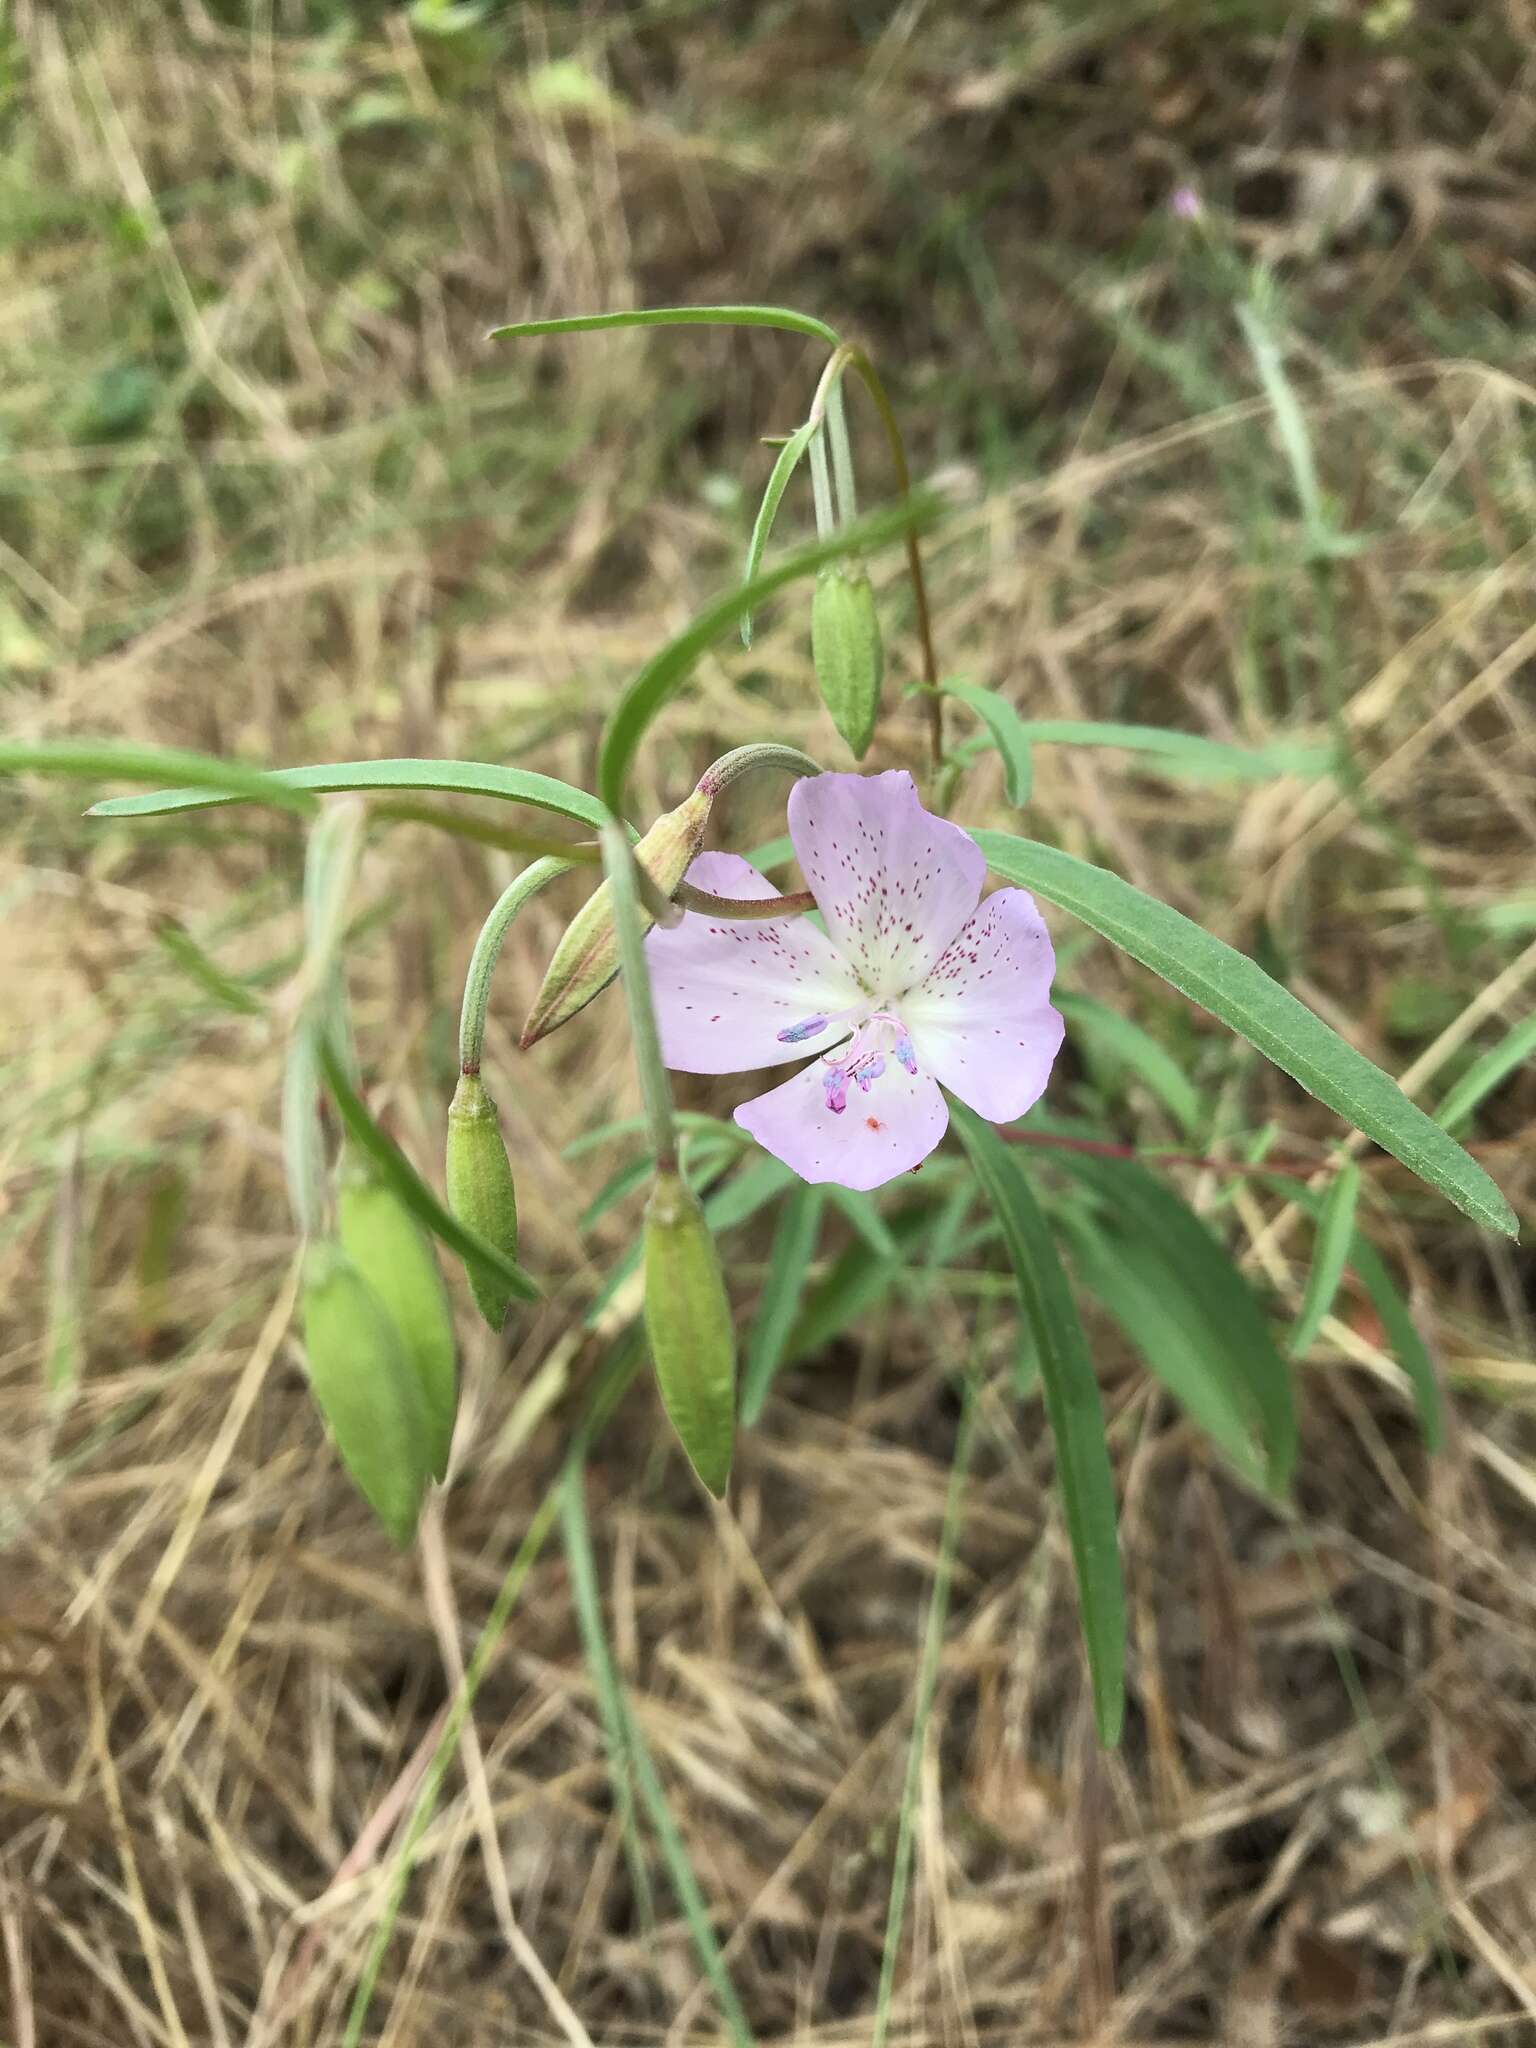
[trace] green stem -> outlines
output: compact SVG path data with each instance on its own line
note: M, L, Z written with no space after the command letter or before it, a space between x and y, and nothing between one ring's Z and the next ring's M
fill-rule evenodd
M813 759L796 748L784 744L763 742L749 744L735 749L719 759L700 777L697 790L712 801L742 776L758 768L780 768L795 776L815 776L824 772Z
M632 1037L649 1137L657 1172L677 1170L677 1147L670 1088L662 1058L644 950L644 931L635 864L623 825L611 816L602 829L602 845L618 941L621 973L629 1009Z
M492 976L508 929L521 908L539 890L574 864L567 858L544 857L521 872L506 889L483 924L471 958L464 991L459 1032L460 1072L474 1076L480 1071L484 1031Z
M928 719L932 768L937 771L944 761L943 699L938 692L939 672L932 634L932 624L921 553L916 532L909 528L906 537L906 551L923 667L923 680L932 694L928 697ZM899 424L879 375L863 350L854 348L850 355L851 364L865 385L887 435L899 494L904 500L911 497L911 476Z

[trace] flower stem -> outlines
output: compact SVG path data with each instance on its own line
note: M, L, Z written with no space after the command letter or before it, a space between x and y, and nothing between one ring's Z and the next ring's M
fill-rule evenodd
M937 772L944 759L943 702L938 690L939 673L932 635L932 625L921 554L916 531L909 529L906 538L906 551L923 666L923 679L928 688L928 721L932 767ZM861 378L877 410L888 439L899 492L904 499L911 496L911 477L899 424L878 373L862 349L851 350L850 363Z
M830 383L827 392L827 417L832 465L836 485L840 519L840 523L847 524L857 519L857 501L850 439L840 377Z
M834 537L838 524L834 503L824 436L818 434L811 441L809 451L818 539L824 542Z
M677 1171L678 1159L671 1092L661 1054L644 947L643 926L634 860L623 825L611 815L602 827L602 846L618 940L621 974L629 1010L633 1043L654 1166L658 1172Z
M492 977L506 933L518 912L537 891L574 864L568 859L549 856L536 861L513 879L488 916L477 939L466 978L459 1031L460 1073L476 1076L480 1070L485 1022Z
M759 768L779 768L795 776L815 776L824 772L813 759L796 748L779 743L763 742L738 747L716 761L700 778L696 789L712 801L744 775Z
M694 887L685 882L678 885L673 901L682 909L729 921L765 921L799 915L816 908L815 896L808 890L770 897L742 899L718 896Z

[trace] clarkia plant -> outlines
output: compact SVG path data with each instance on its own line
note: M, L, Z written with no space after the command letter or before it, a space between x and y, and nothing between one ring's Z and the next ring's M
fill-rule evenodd
M976 1256L1001 1256L1016 1286L1021 1356L1040 1382L1076 1572L1098 1730L1116 1739L1123 1711L1124 1607L1117 1558L1114 1486L1077 1290L1096 1296L1243 1479L1284 1494L1297 1442L1289 1362L1257 1297L1204 1223L1146 1166L1040 1118L1064 1029L1038 897L1111 942L1254 1046L1345 1120L1347 1138L1323 1187L1300 1191L1317 1223L1305 1351L1349 1266L1376 1300L1430 1439L1440 1428L1436 1379L1383 1263L1359 1223L1361 1178L1352 1161L1368 1138L1405 1164L1479 1226L1515 1234L1506 1201L1477 1163L1394 1084L1258 965L1109 871L1045 842L952 817L969 769L986 752L1001 755L1010 803L1028 801L1034 749L1058 743L1133 746L1206 773L1296 772L1295 762L1148 727L1033 724L1003 695L941 675L935 652L920 540L938 508L915 497L885 387L865 353L809 315L764 306L661 309L523 324L506 337L681 322L779 327L826 350L804 420L782 440L752 531L742 579L650 659L619 694L603 730L595 792L522 767L431 759L336 763L274 770L155 748L78 742L0 747L0 768L177 785L94 805L93 817L128 818L262 803L295 817L307 830L304 957L294 992L282 1122L289 1189L305 1255L302 1317L313 1388L345 1464L391 1534L410 1542L426 1488L452 1479L457 1382L453 1320L431 1241L460 1260L485 1321L498 1332L538 1290L519 1259L515 1181L494 1102L483 1037L498 964L524 907L553 878L583 870L594 886L551 959L521 1036L527 1056L619 979L644 1103L645 1157L625 1167L620 1193L649 1187L634 1267L645 1292L576 1433L579 1448L648 1351L668 1415L702 1484L728 1488L739 1411L758 1414L799 1332L831 1328L826 1303L801 1302L824 1217L840 1203L867 1257L898 1271L909 1217L869 1198L920 1169L917 1186L980 1216ZM378 1127L347 1009L344 940L366 835L406 821L503 847L524 861L474 945L460 1022L460 1084L446 1115L446 1200ZM632 817L629 772L658 712L733 627L751 644L753 611L810 583L807 666L842 741L857 762L885 736L903 765L838 766L784 743L741 745L702 771L660 820ZM804 885L782 888L730 846L731 789L747 777L787 784L787 829ZM725 1280L716 1235L777 1202L781 1214L741 1386L735 1326L745 1304ZM854 379L872 401L895 477L894 503L861 516L843 385ZM905 549L910 633L903 637L910 710L894 707L871 564ZM670 1073L794 1072L735 1108L733 1123L675 1111ZM769 564L775 515L802 463L809 464L817 539ZM1187 1118L1197 1099L1160 1047L1145 1067L1166 1101ZM447 799L475 796L505 807L507 823L466 816ZM1082 999L1058 996L1087 1029L1105 1028Z

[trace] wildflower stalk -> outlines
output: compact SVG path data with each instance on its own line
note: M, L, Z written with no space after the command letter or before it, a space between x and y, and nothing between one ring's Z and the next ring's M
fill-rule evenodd
M509 885L485 921L474 948L464 989L459 1035L460 1072L466 1075L479 1075L484 1033L492 977L509 925L527 901L544 886L573 865L569 859L546 856L522 871Z
M763 742L737 747L716 761L701 777L696 790L712 801L744 775L759 768L780 768L794 776L816 776L823 772L818 763L796 748L781 743Z
M618 941L620 971L630 1015L631 1031L649 1138L657 1173L676 1172L678 1161L671 1092L662 1060L644 948L644 927L634 860L622 823L611 816L602 827L602 847Z

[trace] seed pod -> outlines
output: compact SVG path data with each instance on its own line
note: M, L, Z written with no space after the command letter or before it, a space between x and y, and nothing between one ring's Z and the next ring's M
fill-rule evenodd
M573 919L561 939L522 1032L521 1045L526 1050L577 1013L611 982L618 971L618 941L610 905L609 884L604 880ZM665 897L671 897L702 844L713 797L700 786L678 807L659 818L634 847L635 857ZM646 930L652 921L646 914Z
M449 1109L446 1161L446 1187L449 1207L458 1219L513 1260L517 1249L517 1208L512 1173L495 1106L477 1075L461 1075ZM510 1295L503 1282L481 1267L467 1262L466 1268L474 1298L485 1319L498 1334L504 1326Z
M344 1173L338 1196L338 1229L341 1245L394 1324L420 1388L427 1426L426 1460L433 1476L441 1481L446 1472L457 1402L456 1354L451 1311L438 1260L429 1239L392 1190L367 1170L351 1169Z
M730 1308L718 1254L698 1200L675 1171L658 1172L646 1209L644 1229L645 1322L658 1384L669 1418L700 1480L717 1498L725 1492L731 1464L735 1419L735 1345Z
M314 1240L307 1249L301 1302L310 1384L342 1459L359 1489L400 1548L410 1544L428 1475L428 1428L420 1384L392 1318L340 1245Z
M819 571L812 606L812 652L819 688L837 729L857 759L862 759L870 743L877 719L883 673L883 646L873 592L867 575L859 564L833 563Z

